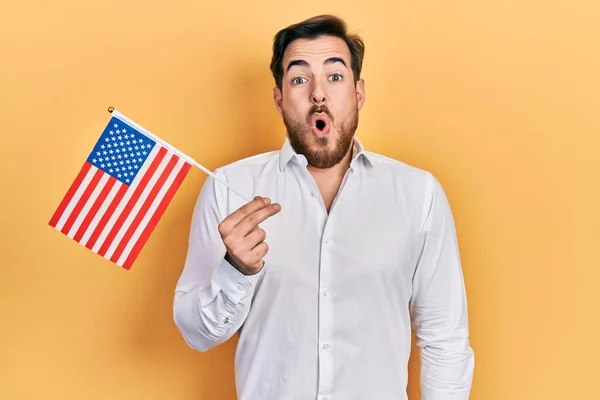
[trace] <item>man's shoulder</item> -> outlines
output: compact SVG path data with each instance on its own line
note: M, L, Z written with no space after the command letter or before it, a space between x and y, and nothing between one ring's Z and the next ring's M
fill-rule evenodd
M390 174L394 177L403 180L410 181L416 183L426 183L432 179L433 177L432 173L428 170L382 154L371 151L364 151L365 154L375 173L386 174Z

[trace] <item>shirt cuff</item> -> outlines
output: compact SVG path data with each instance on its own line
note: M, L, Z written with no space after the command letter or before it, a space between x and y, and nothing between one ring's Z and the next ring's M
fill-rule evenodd
M255 287L263 272L264 266L258 273L251 275L246 275L242 273L223 258L220 265L217 269L213 277L214 282L219 286L224 293L233 303L237 304L246 297L252 295Z

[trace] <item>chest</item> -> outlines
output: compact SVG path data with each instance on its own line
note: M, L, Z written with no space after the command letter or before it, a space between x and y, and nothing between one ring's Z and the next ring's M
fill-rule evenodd
M318 282L324 280L350 286L369 281L394 283L405 282L411 279L418 258L420 242L415 208L408 199L399 194L388 191L377 193L367 186L348 180L331 199L332 206L328 212L325 200L317 191L301 190L290 196L291 189L287 188L287 195L282 192L282 212L264 224L270 250L264 260L269 263L269 280L285 287L286 283L292 282L296 285L318 286Z

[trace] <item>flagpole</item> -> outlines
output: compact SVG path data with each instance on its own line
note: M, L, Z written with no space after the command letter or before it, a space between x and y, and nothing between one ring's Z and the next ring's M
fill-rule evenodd
M212 172L189 156L170 145L163 140L133 121L128 118L118 111L113 108L115 107L108 107L108 112L114 115L116 111L116 117L126 123L130 124L143 133L181 157L213 178L227 187L250 203L251 200L227 183L219 178Z

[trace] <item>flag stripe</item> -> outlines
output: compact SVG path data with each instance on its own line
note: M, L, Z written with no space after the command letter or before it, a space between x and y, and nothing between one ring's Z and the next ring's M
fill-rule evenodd
M148 159L142 166L139 172L131 186L123 185L123 190L119 192L114 201L109 208L105 216L97 227L98 236L94 237L94 242L89 249L97 253L106 240L109 233L126 204L139 185L142 181L152 162L160 149L160 146L154 146Z
M144 185L143 189L137 198L131 198L130 203L131 207L123 212L125 218L122 219L122 223L118 228L116 235L112 239L107 251L101 255L110 260L123 239L124 236L132 224L143 205L143 201L151 193L162 173L169 165L171 160L177 157L175 154L167 152L157 167L149 171L151 177L148 182ZM141 186L137 188L141 190Z
M167 153L166 149L159 145L160 149L158 153L148 169L148 171L143 174L142 179L131 195L127 202L124 198L121 204L125 206L118 213L118 218L99 249L98 254L109 258L111 254L107 254L108 250L114 251L113 242L119 233L123 225L129 218L131 210L135 207L142 193L146 188L148 182L156 177L155 171L162 162ZM129 193L133 190L130 188Z
M137 213L134 219L126 231L113 254L111 255L110 260L116 263L120 257L123 251L142 220L144 219L148 210L157 196L161 191L168 177L169 177L176 166L180 158L173 153L167 165L163 170L158 179L147 196L143 204ZM158 173L155 174L157 177Z
M181 169L185 167L187 163L185 160L180 158L177 162L177 164L171 171L165 182L161 187L159 192L150 205L148 210L144 214L143 218L131 236L127 238L127 244L123 252L120 256L118 260L115 261L118 265L123 266L124 261L125 262L133 247L136 243L158 208L162 202L166 194L170 189L179 175Z
M179 172L174 182L170 186L166 194L157 209L153 214L140 237L133 247L122 267L129 270L145 244L156 225L164 213L168 205L191 168L191 164L186 162Z
M89 202L88 203L89 207L85 214L85 218L81 221L78 229L73 238L75 241L80 242L84 235L87 231L90 223L97 214L100 207L109 193L112 189L116 180L115 178L110 176L104 173L103 182L97 187L102 188L99 194L97 192L93 193Z
M82 182L86 176L91 166L87 161L83 166L61 202L50 221L49 225L53 227L57 227L57 224L77 190L79 189Z
M99 223L104 216L109 206L119 191L124 185L115 178L111 176L109 180L109 184L111 188L107 195L101 194L101 204L99 210L95 211L93 218L89 224L85 229L83 236L80 240L80 243L85 246L98 226Z
M88 188L88 191L92 185L94 186L92 191L87 199L85 199L85 203L79 212L77 212L77 216L73 223L69 229L67 235L68 237L73 238L79 229L83 221L88 215L90 209L94 202L98 197L102 190L105 186L108 180L109 176L99 169L96 172L95 177L100 174L100 178L97 183L98 184L93 185L93 181ZM84 196L81 197L80 202L84 200Z
M96 252L94 249L96 244L109 220L113 216L115 211L128 191L128 186L124 185L121 185L117 193L100 221L91 236L88 242L85 243L85 246L91 250Z
M85 178L80 189L75 195L67 208L68 211L71 206L73 206L69 213L65 223L61 230L64 234L68 234L68 233L84 205L98 183L103 174L101 170L95 168L91 168Z
M61 231L69 217L72 211L82 194L85 189L91 180L94 174L95 170L92 165L92 167L86 169L86 173L79 185L77 187L66 206L61 215L55 226L57 230Z

